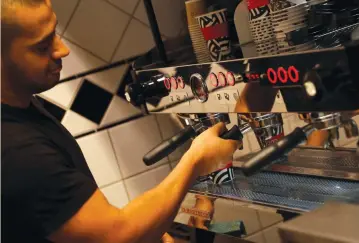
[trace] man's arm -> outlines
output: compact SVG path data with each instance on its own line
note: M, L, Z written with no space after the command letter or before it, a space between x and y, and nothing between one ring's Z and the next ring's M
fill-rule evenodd
M183 157L180 162L167 178L155 188L147 192L130 203L124 208L120 210L110 205L98 189L94 194L73 217L58 230L49 237L50 240L56 242L92 242L125 243L158 242L162 236L169 228L186 193L195 180L197 176L207 174L215 170L221 162L228 161L239 144L234 141L227 141L223 140L218 137L225 129L224 124L219 124L211 129L210 129L194 140L190 149Z

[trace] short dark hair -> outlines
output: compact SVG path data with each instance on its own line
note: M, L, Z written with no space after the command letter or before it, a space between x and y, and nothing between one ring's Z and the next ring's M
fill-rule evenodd
M35 7L40 5L41 4L46 2L46 0L1 0L1 29L2 35L1 52L6 51L6 50L11 42L11 40L15 37L19 30L17 24L12 21L11 16L12 16L11 12L15 10L16 8L21 7Z

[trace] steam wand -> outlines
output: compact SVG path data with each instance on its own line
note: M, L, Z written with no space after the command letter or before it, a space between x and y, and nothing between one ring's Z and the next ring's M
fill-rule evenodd
M301 128L296 128L293 132L279 140L277 143L270 145L264 148L248 161L241 167L242 173L247 176L250 176L258 172L267 166L271 164L276 160L303 142L305 142L310 134L316 130L313 124L309 124Z

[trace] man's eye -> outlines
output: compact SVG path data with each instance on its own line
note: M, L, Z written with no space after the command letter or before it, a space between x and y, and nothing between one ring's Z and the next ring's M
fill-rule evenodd
M47 52L48 52L49 48L50 50L50 45L48 44L43 44L45 45L41 45L37 47L37 50L42 53Z

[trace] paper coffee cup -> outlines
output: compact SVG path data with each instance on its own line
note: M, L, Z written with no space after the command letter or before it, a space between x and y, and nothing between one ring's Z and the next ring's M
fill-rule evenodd
M215 184L221 184L223 183L232 181L235 178L234 173L233 164L234 163L230 162L223 168L214 172L209 175L210 180Z
M204 0L190 0L185 2L187 17L187 21L189 26L196 25L198 25L198 23L195 17L202 14L206 13L207 10L206 3Z

